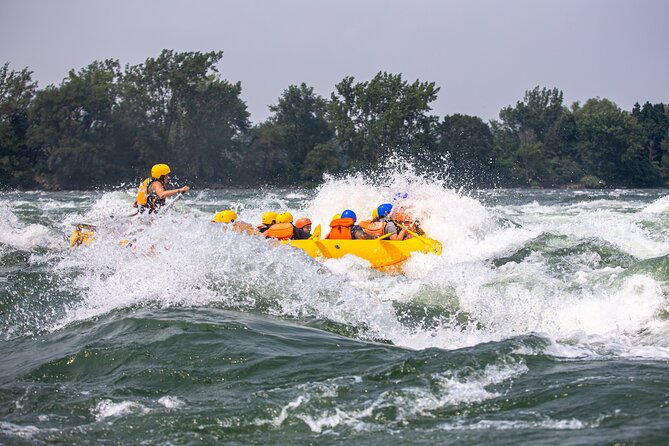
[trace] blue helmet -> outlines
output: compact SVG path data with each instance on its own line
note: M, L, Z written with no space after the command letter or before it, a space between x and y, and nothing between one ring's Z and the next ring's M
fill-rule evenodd
M389 203L385 203L378 206L377 211L380 218L386 217L391 212L393 205Z
M347 209L348 210L344 210L341 215L341 218L349 218L353 219L354 222L357 221L357 217L354 211Z

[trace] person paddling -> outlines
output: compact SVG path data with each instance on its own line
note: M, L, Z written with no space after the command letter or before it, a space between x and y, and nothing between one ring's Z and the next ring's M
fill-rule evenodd
M242 233L254 234L258 234L258 230L250 224L239 220L237 220L237 215L235 211L231 209L226 209L215 214L212 222L217 223L223 223L227 225L233 230Z
M373 238L377 238L383 236L384 232L385 222L381 221L378 214L378 208L374 208L372 212L372 216L371 220L367 220L359 221L358 224L363 230L367 234L373 236Z
M189 186L184 186L176 189L166 190L165 188L168 182L168 176L171 171L169 166L165 164L155 164L151 170L151 176L147 178L139 185L136 199L132 206L138 209L138 213L142 213L148 210L149 214L157 212L159 208L165 205L166 199L180 193L184 193L190 190Z
M377 210L380 221L384 223L383 228L383 235L390 234L388 238L391 240L404 240L407 236L407 232L405 228L400 225L396 224L392 219L390 214L393 208L393 205L389 203L385 203L378 206Z
M312 222L309 218L305 217L301 218L299 218L295 223L295 227L300 229L307 233L307 234L311 235L312 226Z
M268 238L273 238L281 240L307 240L311 235L293 225L293 217L291 213L287 212L282 212L276 216L276 223L269 228L265 233Z
M342 212L340 218L335 218L331 221L330 226L331 229L326 238L329 239L355 240L374 239L376 237L365 232L361 226L355 224L357 220L357 217L354 211L347 209Z
M265 234L268 229L273 225L276 224L277 213L273 211L268 211L263 214L261 218L261 225L258 225L257 228L260 234Z

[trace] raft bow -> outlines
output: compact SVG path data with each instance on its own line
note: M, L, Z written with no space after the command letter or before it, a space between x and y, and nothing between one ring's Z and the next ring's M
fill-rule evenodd
M321 239L313 236L307 240L289 240L284 243L303 250L310 256L314 258L340 258L346 255L351 254L369 261L371 268L382 269L395 266L408 259L413 252L429 253L440 255L442 251L442 244L437 240L410 232L413 236L409 239L401 240L376 239L370 240L339 240ZM314 231L314 235L320 235L320 224Z

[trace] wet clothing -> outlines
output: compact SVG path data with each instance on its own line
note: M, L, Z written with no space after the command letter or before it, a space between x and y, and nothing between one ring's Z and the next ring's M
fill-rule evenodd
M384 235L385 225L385 221L373 220L367 220L359 222L359 226L362 227L363 231L367 234L373 236L373 238L377 238Z
M399 233L400 229L397 226L393 221L387 221L389 222L384 222L386 223L384 229L384 234L395 233Z
M293 237L294 229L293 225L290 223L277 223L269 227L269 228L266 232L267 238L273 238L281 240L288 240Z
M393 221L391 220L390 220L386 222L384 230L384 234L399 234L402 230L403 228L401 227ZM407 238L407 237L406 233L403 238L397 240L402 240Z
M326 239L330 239L347 240L353 239L351 229L354 224L354 220L351 218L339 218L331 221L330 226L331 229L329 234L327 235Z
M310 238L311 234L307 232L302 229L293 226L293 234L292 239L297 240L305 240Z
M331 230L326 239L351 240L356 240L373 239L377 236L366 233L363 227L355 224L354 220L351 218L340 218L333 220L330 224Z
M309 239L310 235L301 229L297 228L290 223L278 223L273 225L267 229L266 233L268 238L275 238L281 240L291 240L289 239L298 240Z
M378 237L374 235L367 233L362 227L358 225L354 225L351 229L351 234L353 239L358 240L368 240L375 239Z
M158 212L159 208L165 205L166 201L165 199L159 198L153 189L152 184L160 180L149 177L140 184L136 202L136 206L140 214L148 210L149 214ZM143 197L145 197L145 203Z

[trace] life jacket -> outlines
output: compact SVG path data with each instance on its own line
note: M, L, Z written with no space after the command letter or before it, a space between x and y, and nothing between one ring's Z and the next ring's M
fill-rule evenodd
M156 212L159 207L165 205L165 200L158 197L152 187L153 183L160 180L149 177L140 183L136 198L136 202L140 213L148 209L150 213Z
M266 236L269 238L275 238L281 240L289 240L293 235L294 229L292 223L276 223L269 228L266 232Z
M365 233L378 237L384 236L384 232L386 223L383 221L377 221L365 220L357 223L362 228Z
M328 239L341 239L352 240L351 229L352 225L353 227L354 222L352 218L340 218L331 221L330 225L331 229L330 233L325 237Z

